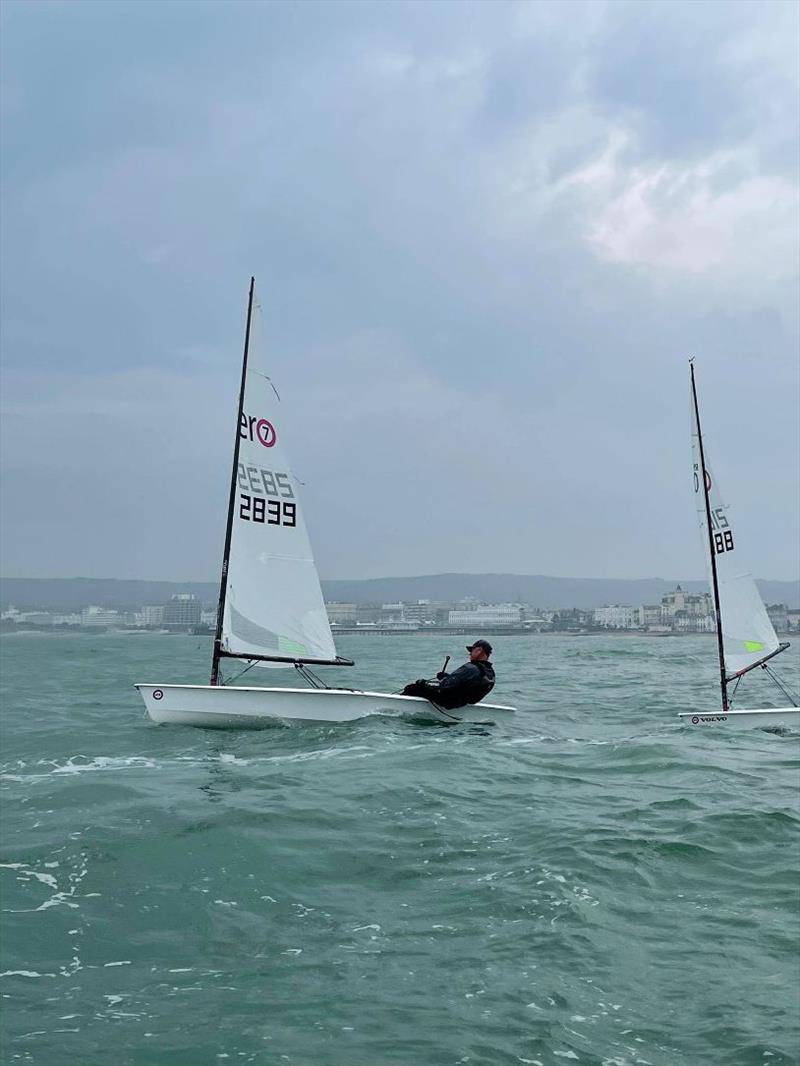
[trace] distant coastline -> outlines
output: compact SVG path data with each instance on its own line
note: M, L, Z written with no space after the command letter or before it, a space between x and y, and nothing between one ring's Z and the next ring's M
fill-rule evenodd
M700 637L716 640L716 634L691 630L662 632L628 629L614 629L602 628L579 630L538 630L517 628L497 629L478 627L481 635L497 640L510 636L554 638L620 637L624 638L639 637L653 638L670 637ZM150 636L172 638L180 636L195 639L212 639L213 633L192 633L182 630L104 629L100 627L52 627L22 628L0 630L0 640L10 637L32 636L72 638L106 636ZM336 636L343 635L375 638L421 636L430 638L475 636L475 630L450 630L434 627L414 630L373 629L369 628L333 630Z
M659 603L662 596L679 584L689 592L705 592L708 584L702 580L559 578L537 575L490 574L438 574L410 577L355 580L322 580L325 601L361 604L427 600L452 602L471 597L480 602L516 602L532 604L544 609L591 609L610 604ZM183 582L82 578L0 578L0 606L4 609L12 605L22 609L74 610L90 604L122 610L133 610L152 603L164 603L176 594L192 594L204 604L217 604L219 582ZM757 584L765 603L782 603L792 609L800 608L800 580L779 581L758 579Z

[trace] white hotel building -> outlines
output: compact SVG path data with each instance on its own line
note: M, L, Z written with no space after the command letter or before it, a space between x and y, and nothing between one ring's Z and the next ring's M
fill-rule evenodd
M610 605L594 610L594 621L596 625L612 628L628 629L638 628L640 619L639 608L623 605Z
M523 618L523 610L519 605L513 604L479 605L471 609L461 610L451 610L448 615L448 625L455 626L514 626L519 625Z

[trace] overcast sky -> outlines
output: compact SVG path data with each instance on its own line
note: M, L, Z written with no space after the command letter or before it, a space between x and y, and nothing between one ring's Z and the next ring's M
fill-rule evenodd
M695 355L707 448L755 574L770 579L797 578L800 499L798 324L798 3L792 2L390 3L4 2L2 19L2 143L2 574L207 580L219 575L249 276L255 273L312 542L323 578L496 571L568 576L696 578L705 572L691 489L687 359Z

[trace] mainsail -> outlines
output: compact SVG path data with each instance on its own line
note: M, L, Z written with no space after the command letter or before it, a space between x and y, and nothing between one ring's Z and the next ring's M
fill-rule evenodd
M780 645L752 575L744 566L739 552L738 537L729 509L724 503L709 465L707 451L701 441L695 392L691 390L691 424L694 492L697 512L706 552L712 587L715 581L718 594L718 622L721 632L725 674L727 681L750 669L779 650ZM705 481L705 492L700 490Z
M238 452L231 495L232 514L226 573L223 578L224 602L219 652L226 655L288 661L336 662L336 652L297 491L297 483L290 466L285 445L285 423L277 393L268 375L260 309L252 287L248 337L238 430Z

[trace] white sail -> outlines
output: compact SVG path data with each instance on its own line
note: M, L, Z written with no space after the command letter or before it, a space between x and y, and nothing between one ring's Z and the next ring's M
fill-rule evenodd
M778 649L779 643L752 575L741 560L737 534L729 509L723 502L708 460L707 448L704 443L706 483L711 520L711 537L709 541L705 494L700 490L703 479L697 416L694 403L691 397L691 414L693 479L696 507L711 577L711 562L710 553L712 543L716 563L725 667L728 678L746 670Z
M268 376L260 310L254 292L243 407L239 427L239 452L222 632L222 649L232 654L335 661L336 652L297 491L297 482L291 471L285 445L285 425L278 396Z

